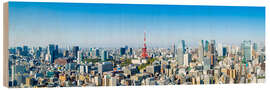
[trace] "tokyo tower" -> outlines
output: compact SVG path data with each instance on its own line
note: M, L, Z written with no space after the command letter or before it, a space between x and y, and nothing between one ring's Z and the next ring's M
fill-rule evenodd
M147 50L146 43L146 32L144 32L144 47L142 48L142 52L141 57L144 58L148 58Z

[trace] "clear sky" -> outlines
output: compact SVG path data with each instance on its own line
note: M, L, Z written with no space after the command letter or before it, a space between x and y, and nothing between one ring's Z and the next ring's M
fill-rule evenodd
M239 43L243 40L251 40L257 42L264 42L265 38L265 7L247 7L225 6L200 6L178 5L154 5L132 4L104 4L82 3L41 3L33 2L29 3L23 2L9 2L9 44L11 47L24 45L35 46L47 46L50 42L64 47L67 46L78 45L82 47L120 47L124 45L127 45L131 47L143 47L143 34L145 30L147 33L147 44L151 47L168 47L174 43L176 43L180 40L185 40L190 41L190 44L197 44L201 39L208 40L213 39L224 43L233 44Z

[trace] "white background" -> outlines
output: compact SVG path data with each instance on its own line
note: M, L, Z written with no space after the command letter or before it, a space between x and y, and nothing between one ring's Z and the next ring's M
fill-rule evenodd
M270 0L3 0L1 6L1 32L0 36L1 40L0 53L0 69L1 67L0 76L0 84L1 90L14 89L23 89L21 88L7 88L3 86L3 4L4 2L13 1L19 1L50 2L69 2L90 3L115 3L136 4L165 4L186 5L204 5L233 6L265 6L266 8L266 27L265 32L266 52L266 82L263 84L228 84L216 85L218 84L212 85L178 85L170 86L172 85L162 86L127 86L99 87L75 87L55 88L50 88L48 89L55 90L72 90L76 89L85 90L95 89L104 90L110 90L114 89L121 90L140 90L144 89L148 90L152 89L153 90L173 90L171 89L178 90L200 90L204 89L211 90L228 90L232 89L241 90L255 90L259 89L261 90L266 89L270 90L269 73L269 68L270 66L268 64L270 63L268 59L269 55L270 48L269 49L268 46L270 47L269 39L270 38L269 31L269 20L270 22L269 16ZM25 90L35 90L32 88L22 88ZM44 90L49 88L39 88L39 90L43 89Z

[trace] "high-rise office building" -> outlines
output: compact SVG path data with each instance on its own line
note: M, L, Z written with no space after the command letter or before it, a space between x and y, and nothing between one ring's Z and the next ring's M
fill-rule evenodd
M97 47L95 50L95 54L97 58L98 57L100 56L100 51Z
M72 56L76 58L78 57L77 54L78 56L79 46L73 46L72 51Z
M208 40L205 40L204 51L204 56L207 56L209 43Z
M186 47L185 40L180 41L182 42L182 51L184 55L186 51Z
M106 61L108 58L108 53L105 49L104 51L103 49L101 59L102 61Z
M81 65L79 66L80 68L79 67L80 73L85 73L86 69L84 65Z
M82 51L78 51L77 54L78 54L77 57L77 61L78 63L82 62L83 58L83 52Z
M127 53L128 47L128 45L125 45L124 47Z
M19 56L23 55L23 51L22 47L17 47L16 50L16 54Z
M190 53L186 53L185 55L184 53L184 66L189 66L190 62L191 62L192 58Z
M218 56L223 56L223 47L222 43L219 43L218 46L218 51L217 49L218 53Z
M198 52L199 57L199 61L203 61L204 53L204 41L202 39L199 43L199 54Z
M113 69L113 64L110 62L102 62L104 63L99 63L98 66L98 72L101 73L109 71L112 71Z
M110 82L110 86L117 86L119 82L117 79L117 77L111 77Z
M252 60L252 50L251 52L252 49L251 44L251 40L245 41L247 40L243 40L241 44L241 51L242 55L245 59L246 60Z
M212 54L216 54L216 52L215 47L216 49L215 44L215 40L211 40L210 43L210 45L208 47L209 53Z
M23 55L26 56L29 54L28 50L29 52L28 47L28 46L23 46Z
M184 65L184 61L185 47L185 43L183 39L179 44L178 46L176 58L178 65Z
M160 73L161 67L160 65L150 65L146 67L146 72L154 74L156 73Z
M227 56L227 53L228 51L226 47L223 47L222 50L222 56Z
M126 49L122 47L120 49L120 56L124 55L126 53Z
M217 57L216 53L217 55L215 48L216 48L215 45L215 40L211 40L210 43L210 45L208 47L209 51L208 54L209 56L207 57L210 57L210 68L213 69L214 69L215 65L217 61Z
M55 58L57 58L59 54L58 45L55 45L55 51L54 49Z
M174 43L172 46L172 54L174 58L176 54L176 47Z
M258 48L258 44L257 43L253 43L252 46L252 50L256 52L257 52Z
M50 53L47 53L45 57L45 60L51 63L52 63L52 57Z
M204 57L203 60L203 66L204 70L209 70L210 68L210 60L211 62L210 57Z
M257 49L258 51L258 47L257 43L253 43L252 46L252 57L255 57L256 55Z
M133 48L129 48L128 54L131 55L133 54Z
M46 58L51 62L49 63L54 63L54 61L57 57L57 53L55 52L58 52L58 46L53 44L49 44L48 48L47 49L47 53Z
M210 69L214 69L215 65L216 62L215 57L212 53L210 56Z
M38 47L36 51L35 53L34 51L35 55L34 53L35 58L40 58L42 50L42 47Z
M64 57L68 57L69 55L69 51L68 50L64 50L63 55Z
M16 71L15 65L11 65L11 76L12 86L14 86L15 77Z

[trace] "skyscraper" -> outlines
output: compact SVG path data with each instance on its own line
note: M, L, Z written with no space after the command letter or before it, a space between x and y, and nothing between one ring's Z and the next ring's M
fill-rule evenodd
M26 56L28 55L28 46L23 46L23 55Z
M125 45L125 48L124 46L125 50L129 50L128 49L128 45ZM128 51L126 51L126 52L127 52Z
M222 43L219 43L218 46L218 51L217 49L218 53L218 56L223 56L223 47Z
M184 66L189 66L190 63L192 59L191 58L191 54L190 53L186 53L185 55L184 53Z
M129 48L128 54L131 55L133 54L133 49L131 48Z
M208 53L210 54L208 54L210 58L210 68L213 69L214 69L216 63L217 57L216 59L217 54L216 56L215 44L215 40L211 40L210 43L209 47L208 45L209 52Z
M11 65L11 75L12 87L14 84L16 71L15 65Z
M182 52L185 53L186 51L185 40L182 40Z
M258 48L258 44L257 43L253 43L252 47L253 51L257 52Z
M53 44L49 44L48 48L47 48L48 50L47 50L47 54L46 57L50 61L50 63L54 63L54 61L57 58L56 51L59 51L57 50L58 49L58 46L56 47L56 45ZM57 48L57 49L56 48Z
M99 63L98 66L98 72L101 73L109 71L112 71L113 69L113 64L110 62L102 62L104 63Z
M216 52L215 47L215 40L211 40L210 42L210 46L209 44L208 48L210 54L215 54L215 50Z
M23 51L21 47L17 47L16 50L16 54L19 56L23 55Z
M204 41L202 39L199 43L199 61L203 61L204 53Z
M36 53L35 51L35 56L36 58L40 58L42 50L42 47L38 47Z
M208 48L209 43L208 40L205 40L204 51L204 56L207 56Z
M77 63L80 63L83 59L83 52L82 51L78 51L77 54L78 54L77 57Z
M73 46L72 51L72 56L76 58L78 57L77 54L78 56L79 46Z
M100 56L100 51L97 47L95 50L95 54L97 58L98 57Z
M215 62L215 57L212 53L210 56L210 69L214 69L216 61Z
M251 48L252 50L251 44L251 40L246 41L245 39L244 41L242 41L241 45L241 49L242 57L243 55L245 59L248 60L252 60L252 53Z
M258 49L258 47L257 43L253 43L252 46L252 57L257 55L256 54L256 53Z
M45 60L51 63L52 63L52 57L50 53L47 53L45 57Z
M124 55L126 53L126 49L122 47L120 49L120 56Z
M178 46L176 58L178 64L180 65L184 65L184 61L185 47L185 43L183 39L181 42L180 41Z
M204 67L203 65L204 70L209 70L210 68L210 62L211 64L210 60L211 61L209 57L204 57L203 60Z
M54 49L55 58L57 58L59 54L58 47L58 45L55 45L55 51Z
M68 57L69 55L69 51L68 50L64 50L63 55L64 57Z
M104 51L103 49L101 59L102 61L106 61L108 57L108 53L105 49Z
M227 56L227 48L225 47L221 48L223 49L222 52L222 56Z

